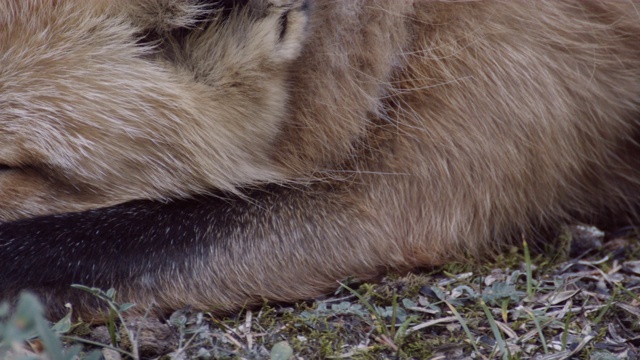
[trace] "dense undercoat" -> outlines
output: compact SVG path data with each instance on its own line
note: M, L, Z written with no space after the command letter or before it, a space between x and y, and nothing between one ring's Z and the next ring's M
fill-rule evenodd
M72 283L116 288L124 300L168 311L189 305L197 309L231 310L266 299L287 301L318 296L346 277L370 278L388 270L440 264L467 255L486 253L515 238L566 220L632 214L640 192L637 135L640 107L640 2L636 0L457 1L311 0L308 8L299 1L248 1L248 9L204 24L188 20L203 17L202 8L183 1L148 0L137 7L113 2L105 13L102 2L48 1L32 0L0 4L0 161L12 167L0 174L0 213L6 220L136 201L105 209L27 219L0 225L0 284L3 297L9 298L25 287L41 295L53 315L68 300L86 317L97 309L93 301L67 286ZM166 3L185 5L166 14L152 12ZM148 41L161 41L153 50L140 42L141 32ZM167 203L148 201L183 197L186 193L197 196ZM53 38L39 38L47 23Z

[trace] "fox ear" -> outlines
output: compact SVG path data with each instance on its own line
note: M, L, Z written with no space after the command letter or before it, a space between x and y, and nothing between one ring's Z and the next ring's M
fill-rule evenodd
M206 5L214 9L220 9L229 10L234 8L246 6L251 0L199 0L195 3Z
M134 25L140 29L143 35L143 42L161 40L159 39L182 38L193 30L202 29L211 20L215 18L227 18L232 11L251 6L252 0L141 0L137 1L121 0L120 6L128 13Z
M123 6L131 17L134 24L145 31L149 31L161 34L165 34L180 28L190 28L196 26L198 22L205 19L211 12L209 5L203 2L186 0L144 0L140 1L128 2Z
M227 17L234 9L238 9L254 5L251 3L267 3L267 1L243 0L151 0L156 4L155 8L148 9L150 14L152 14L157 22L156 26L156 30L174 30L180 28L188 28L192 27L196 24L214 16L218 16Z

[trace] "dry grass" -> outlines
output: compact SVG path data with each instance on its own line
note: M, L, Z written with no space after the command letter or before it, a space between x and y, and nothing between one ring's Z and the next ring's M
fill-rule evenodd
M100 350L107 359L139 358L180 359L313 359L317 358L384 359L634 359L640 358L640 260L640 243L634 229L627 229L607 236L592 228L577 226L567 229L551 249L541 249L532 259L527 246L516 248L487 265L451 264L447 267L404 276L390 275L377 284L357 284L346 281L334 295L317 301L278 306L266 305L260 309L247 310L231 317L220 318L206 313L176 312L165 322L154 319L129 320L129 332L115 320L110 327L90 328L85 323L62 327L65 343L70 344L69 335L82 338L86 350L96 347L86 342L112 344L110 349ZM41 352L42 342L31 340L32 353ZM4 329L11 327L5 320Z

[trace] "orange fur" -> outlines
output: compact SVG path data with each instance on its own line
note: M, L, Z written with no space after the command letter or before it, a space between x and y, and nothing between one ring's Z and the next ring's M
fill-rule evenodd
M308 15L298 2L267 6L265 1L249 0L247 10L233 12L228 19L198 23L201 8L186 0L169 15L150 11L159 0L125 4L90 2L85 5L69 0L44 11L15 3L0 11L0 151L0 160L11 167L0 174L0 215L5 219L101 207L135 199L158 200L185 198L168 203L138 202L86 212L0 224L0 271L13 274L2 283L7 298L26 287L42 296L55 314L57 304L71 300L85 316L95 313L96 304L66 287L73 282L118 289L124 299L166 311L190 305L198 309L230 310L265 299L287 301L321 295L344 277L370 278L388 270L441 264L465 255L487 253L518 236L568 220L633 215L639 192L638 136L640 103L640 3L636 0L445 1L311 0ZM23 267L50 268L55 265L53 274L21 274ZM138 41L140 32L159 45L152 49ZM43 40L41 35L48 25L53 37ZM50 2L31 0L19 4L46 4ZM278 27L283 15L290 26ZM94 9L107 6L106 15Z

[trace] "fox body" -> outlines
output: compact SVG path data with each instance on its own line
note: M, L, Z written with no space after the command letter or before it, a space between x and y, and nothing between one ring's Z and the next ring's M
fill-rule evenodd
M0 2L0 163L5 165L0 175L0 296L9 299L25 288L43 298L53 316L69 301L80 315L92 318L100 307L69 284L117 288L121 299L165 312L184 307L227 311L266 300L283 301L315 297L337 286L335 281L351 276L366 280L391 269L404 270L494 252L511 239L569 220L587 220L606 215L633 216L640 192L640 9L639 0L493 1L362 0L254 1L234 2L224 11L219 3L158 0L119 1L30 0Z

